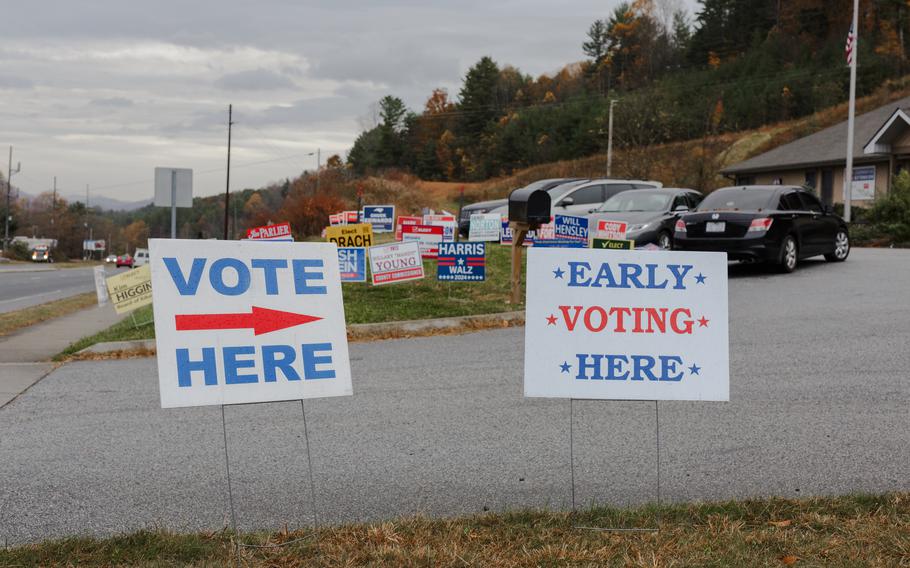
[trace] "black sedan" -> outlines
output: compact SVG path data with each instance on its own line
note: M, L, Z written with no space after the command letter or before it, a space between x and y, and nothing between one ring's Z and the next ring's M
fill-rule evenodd
M691 189L663 188L659 189L640 189L621 192L608 199L603 205L588 215L589 225L596 234L598 221L614 221L627 223L626 238L635 241L636 246L653 244L663 249L670 249L675 225L677 220L681 214L695 208L702 198L700 193Z
M800 259L821 255L831 262L845 261L851 249L847 224L828 207L823 205L813 194L800 187L788 186L740 186L719 189L711 193L702 201L694 212L683 215L676 224L673 249L692 251L725 251L731 260L756 261L774 264L783 272L793 272Z

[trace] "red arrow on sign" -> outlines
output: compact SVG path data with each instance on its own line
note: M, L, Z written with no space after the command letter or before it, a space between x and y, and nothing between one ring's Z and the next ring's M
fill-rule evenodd
M219 329L254 329L254 335L259 335L324 319L319 317L253 306L250 313L199 314L175 315L176 331L214 330Z

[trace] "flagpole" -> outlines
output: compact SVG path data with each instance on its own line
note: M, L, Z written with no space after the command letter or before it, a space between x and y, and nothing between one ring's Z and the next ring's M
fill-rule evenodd
M844 218L846 222L851 222L852 184L854 139L855 104L856 92L856 81L858 54L858 12L859 0L854 0L854 4L852 24L853 40L852 45L850 67L850 88L848 120L846 165L844 175Z

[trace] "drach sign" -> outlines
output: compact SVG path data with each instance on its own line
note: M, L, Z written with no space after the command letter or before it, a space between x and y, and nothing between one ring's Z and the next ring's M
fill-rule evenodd
M152 239L150 245L160 390L162 407L171 407L275 401L352 394L349 361L336 246L330 243L286 243Z

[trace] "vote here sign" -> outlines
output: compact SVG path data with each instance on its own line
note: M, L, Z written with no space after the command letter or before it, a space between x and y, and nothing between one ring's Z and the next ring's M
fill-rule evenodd
M289 400L352 394L351 378L337 250L333 243L304 243L151 239L149 244L161 404L163 408Z
M602 250L535 248L529 249L527 282L524 392L526 397L645 400L729 400L729 363L727 261L725 253Z

